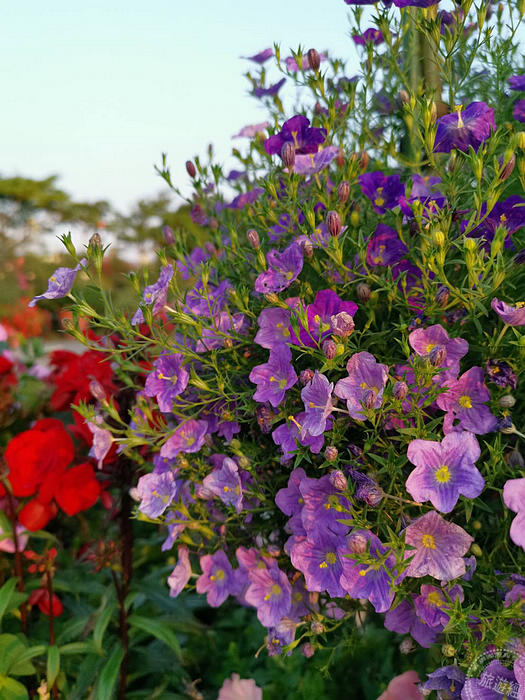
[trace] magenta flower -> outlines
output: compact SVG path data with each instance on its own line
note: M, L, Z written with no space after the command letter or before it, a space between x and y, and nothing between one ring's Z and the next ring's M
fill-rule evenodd
M262 690L255 683L254 679L241 679L238 673L233 673L231 678L225 679L220 689L217 700L262 700Z
M388 369L386 365L378 363L369 352L360 352L351 356L347 364L348 377L338 380L334 390L334 395L347 401L347 408L350 416L356 420L366 420L366 415L363 406L364 404L376 409L382 405L383 392L387 381Z
M464 557L474 539L458 525L445 521L436 511L430 511L416 520L405 529L405 542L415 550L405 550L405 558L412 558L405 572L406 576L418 578L428 575L445 582L458 578L466 573L466 567Z
M274 560L270 566L250 568L248 573L250 584L245 594L245 601L257 608L257 616L260 622L266 627L275 627L281 619L289 614L291 607L291 586L286 574L278 568L277 564Z
M303 431L307 431L313 436L321 435L325 431L327 420L333 409L331 398L333 386L325 376L316 371L314 376L301 392L301 397L305 406L305 416L302 423Z
M363 194L369 198L375 211L379 214L385 214L387 210L394 209L399 203L399 198L404 195L404 187L398 174L389 176L380 171L362 174L358 178Z
M249 378L251 382L257 385L257 389L253 397L255 401L262 403L268 401L275 408L280 405L284 398L287 390L297 382L298 378L291 364L292 356L291 352L287 346L279 345L270 352L270 356L267 363L254 367L250 373Z
M172 459L177 456L180 452L189 453L198 452L202 447L204 443L204 438L208 430L208 424L204 421L190 419L178 427L170 438L165 442L160 451L160 457L168 459Z
M476 152L482 143L490 137L492 130L496 130L494 118L494 110L483 102L473 102L463 110L444 115L437 120L437 129L433 151L439 153L450 153L453 148L463 151L468 151L470 145Z
M384 42L384 38L382 33L380 30L373 28L369 28L361 35L353 35L352 38L355 44L358 45L365 46L369 43L376 45Z
M275 54L272 48L267 48L251 56L244 56L243 58L259 64L263 64L270 58Z
M182 365L184 358L183 354L177 353L172 354L164 354L158 357L153 366L153 370L148 376L145 383L145 395L152 397L156 396L159 408L163 412L171 412L174 399L186 389L189 378L189 373Z
M270 137L266 140L264 145L266 151L269 155L280 154L284 144L289 142L294 145L296 155L312 153L317 153L319 145L325 141L327 133L325 128L310 127L310 121L305 117L301 115L297 115L285 121L280 132Z
M231 593L232 596L239 592L239 584L234 571L226 555L223 550L219 550L212 555L205 555L200 558L200 565L203 572L196 582L196 589L198 593L207 593L207 603L212 607L217 607L221 605Z
M84 257L74 269L63 267L57 268L49 279L47 290L43 293L34 297L28 304L29 308L35 306L37 300L44 299L52 300L62 298L69 294L73 285L77 274L82 268L86 266L87 261Z
M152 311L153 315L157 314L166 305L167 296L169 285L174 273L173 266L170 264L162 267L157 282L151 285L146 286L143 292L142 303L145 305L153 306ZM142 309L139 307L135 313L131 321L133 325L144 323L144 317Z
M272 249L267 255L267 259L269 270L262 272L257 278L255 284L255 290L260 293L278 293L290 286L300 273L303 267L303 254L299 245L294 242L282 252Z
M232 505L238 513L242 510L243 504L243 497L241 479L239 473L238 465L230 457L225 457L220 468L215 470L204 478L202 483L205 488L219 498L227 505Z
M167 579L170 590L170 597L177 597L187 584L191 576L191 565L189 559L189 551L187 547L183 545L178 547L178 562Z
M353 530L348 537L346 543L337 550L342 565L341 586L351 598L367 598L378 613L385 612L391 607L395 594L391 585L397 575L391 572L395 565L395 557L392 553L385 558L384 556L389 551L374 534L366 530ZM366 564L360 562L351 556L356 554L356 550L362 554L366 551L368 560Z
M231 138L253 138L257 134L265 130L270 126L270 122L267 121L251 125L248 125L240 129L240 131Z
M445 434L455 430L464 430L479 434L490 432L496 429L497 422L495 417L484 403L490 399L490 393L484 382L483 370L479 367L473 367L462 375L456 380L447 380L442 386L448 390L439 395L436 402L439 408L447 412L444 419L443 430ZM453 424L456 420L460 422L457 425Z
M279 345L284 345L290 342L290 338L291 334L289 329L291 313L286 309L273 307L262 310L258 318L259 329L253 341L262 347L272 350Z
M293 172L303 175L312 175L318 173L330 164L339 153L339 148L336 146L328 146L315 153L310 153L302 155L296 155L293 168Z
M502 319L506 324L513 326L521 326L525 325L525 302L519 302L514 306L508 304L495 298L494 298L491 303L492 308Z
M517 514L512 523L509 534L512 541L518 546L521 546L525 551L525 478L508 480L505 484L503 491L503 499L505 506Z
M286 57L285 62L287 69L291 72L296 72L300 70L305 71L310 69L310 65L307 54L302 57L300 65L298 62L293 56ZM319 56L321 63L327 59L327 53L320 53Z
M180 482L175 479L173 472L169 471L161 474L154 473L149 473L140 477L137 484L137 493L140 499L139 510L150 518L156 518L160 516L171 503L178 493Z
M373 266L386 266L394 264L400 261L408 251L407 247L402 243L396 231L390 227L383 224L379 224L370 238L367 246L366 257L368 265Z
M253 95L258 98L268 96L273 96L277 94L286 81L283 77L281 80L273 84L266 88L262 86L256 87L253 91Z
M345 592L340 583L340 579L342 572L342 564L337 553L339 548L344 545L344 537L326 532L317 534L316 539L296 538L290 551L290 556L293 566L304 574L307 591L314 592L327 591L331 597L344 597Z
M347 313L352 318L359 307L352 301L344 301L333 291L329 289L325 289L317 292L314 302L308 305L306 309L308 328L304 328L300 323L299 338L292 331L292 340L294 344L303 345L310 347L315 347L323 340L329 337L332 333L332 318L343 312Z
M456 379L459 372L459 361L468 351L468 342L461 338L456 338L450 339L446 330L440 324L435 324L424 329L419 328L411 332L409 336L409 343L416 353L420 356L428 358L431 352L437 350L442 351L443 359L440 366L447 370L440 373L437 378L439 384L448 379Z
M483 491L484 479L474 464L480 455L480 448L474 434L465 431L459 432L454 431L445 436L442 443L418 439L411 441L408 447L407 455L410 462L416 466L406 481L406 489L415 500L423 502L429 500L438 511L448 514L456 504L460 494L470 498L475 498Z

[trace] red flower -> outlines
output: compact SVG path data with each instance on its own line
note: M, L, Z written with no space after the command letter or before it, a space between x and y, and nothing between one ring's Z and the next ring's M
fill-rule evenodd
M88 351L80 355L66 351L55 351L51 356L51 364L56 368L52 376L56 387L50 401L51 408L55 410L67 409L72 404L76 404L82 401L88 401L92 398L89 385L94 378L101 384L108 394L114 393L116 388L112 381L113 373L107 355L94 351Z
M53 592L50 605L49 592L44 588L41 588L31 591L28 601L29 605L37 605L42 613L46 615L56 617L62 614L63 610L63 605L57 596Z
M96 478L92 465L88 463L84 463L67 470L55 487L54 495L59 506L70 516L89 508L97 501L101 491L100 485Z
M23 507L18 516L19 522L29 531L34 532L44 528L47 524L57 513L57 506L53 503L42 503L36 498L30 501Z

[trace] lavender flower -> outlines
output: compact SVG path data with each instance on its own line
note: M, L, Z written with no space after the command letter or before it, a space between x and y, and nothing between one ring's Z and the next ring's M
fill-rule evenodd
M298 378L291 364L292 354L288 347L283 345L279 345L270 352L270 356L267 363L254 367L250 373L249 378L251 382L257 385L257 389L253 397L255 401L262 403L267 401L275 408L280 405L284 398L287 390L297 382Z
M270 126L270 122L267 121L251 125L248 125L240 129L240 131L231 138L253 138L256 134L260 133L265 130Z
M309 59L307 54L301 58L300 65L297 60L292 56L286 57L285 62L287 69L291 72L296 72L300 70L305 71L311 68ZM318 54L318 56L321 63L327 59L327 54L323 53Z
M415 500L423 502L429 500L438 511L449 513L455 506L460 494L470 498L475 498L483 491L484 479L474 464L480 455L481 451L474 434L464 431L448 433L441 443L419 439L410 441L407 453L408 458L417 468L412 471L406 482L406 489Z
M365 399L376 409L381 406L384 388L387 380L388 370L387 366L376 362L375 358L369 352L360 352L351 356L347 364L348 377L338 381L334 390L334 395L347 401L347 408L350 416L356 420L366 420L366 414L363 409Z
M151 397L156 396L159 408L163 412L171 412L174 399L186 389L189 378L189 374L182 364L184 360L184 356L178 352L173 354L162 354L154 363L153 370L148 376L145 383L145 394Z
M450 153L453 148L463 151L468 151L470 145L476 152L482 143L490 137L491 131L496 129L494 118L494 110L483 102L473 102L463 110L444 115L437 120L437 129L433 151L439 153Z
M377 45L385 41L382 33L380 30L373 28L369 28L361 35L352 35L352 38L355 44L358 45L365 46L370 43L376 45Z
M431 627L418 617L413 606L409 600L404 600L394 608L387 611L384 623L386 629L402 634L410 634L423 648L429 648L434 644L438 634L443 628L439 626Z
M303 175L312 175L318 173L330 164L339 153L339 148L336 146L328 146L314 153L310 153L302 155L296 155L293 168L293 172Z
M291 607L291 586L285 573L278 568L277 564L274 560L270 566L256 567L249 570L249 578L250 584L245 594L245 599L247 603L257 608L257 616L262 625L268 627L275 627L281 619L289 614Z
M275 54L272 48L267 48L251 56L242 57L253 62L260 64L264 63Z
M508 669L499 661L494 658L486 667L481 674L479 678L467 678L463 686L462 697L467 698L475 698L481 700L502 700L513 697L518 698L517 692L518 686L516 679L512 670Z
M404 558L412 558L405 572L406 576L418 578L428 575L445 582L458 578L467 572L463 557L473 541L472 537L456 524L447 522L436 511L430 511L416 520L405 529L405 542L416 551L406 549Z
M439 626L441 630L448 624L450 617L446 611L450 608L450 604L447 599L443 590L431 585L422 585L420 589L420 595L414 599L414 603L417 616L429 626L434 627ZM459 584L446 591L447 595L452 601L457 600L463 603L464 597L463 589Z
M445 434L455 430L465 430L478 434L483 434L495 430L497 425L496 419L485 404L490 398L490 394L484 382L483 372L480 367L473 367L456 380L448 380L442 385L449 390L437 397L437 406L448 413L444 418L443 430ZM453 424L455 420L459 421L458 425Z
M481 223L465 234L469 237L482 239L483 248L488 249L493 240L498 227L502 227L506 232L504 243L505 248L509 248L513 245L511 236L519 229L525 225L525 199L517 195L513 195L502 201L497 202L487 214L487 204L483 202L480 212ZM468 231L469 220L464 220L460 223L462 232Z
M444 354L443 361L439 364L447 370L436 377L441 384L448 379L456 379L459 369L459 361L468 351L468 342L461 338L456 338L450 339L446 330L440 324L435 324L424 329L419 328L411 332L409 336L409 342L411 346L419 356L428 358L432 352L436 352L436 350L444 350Z
M238 466L231 458L227 457L223 460L221 468L215 470L204 478L202 483L205 488L223 501L227 505L232 505L238 513L242 510L243 504L243 497L241 481Z
M256 87L253 91L253 95L258 98L268 96L273 96L277 94L286 81L283 77L280 81L271 85L267 88L260 86Z
M160 451L160 457L168 459L172 459L177 456L180 452L189 453L199 452L204 443L204 438L209 427L205 421L190 419L179 426L170 438L165 442Z
M280 154L283 146L285 142L292 142L295 148L296 155L302 154L315 153L318 151L318 146L324 142L327 134L326 129L313 127L310 127L310 121L305 117L301 115L297 115L288 120L284 123L280 132L270 137L266 140L264 145L266 151L269 155Z
M339 521L352 519L351 505L348 500L331 482L330 476L328 474L318 479L305 478L299 482L299 489L304 501L301 513L302 523L309 537L315 537L328 532L344 536L348 531L348 525Z
M88 455L97 459L98 470L103 468L103 462L109 451L113 443L113 437L110 431L99 427L97 424L90 421L86 421L87 426L93 435L93 442Z
M512 541L518 546L521 546L525 551L525 478L507 480L503 490L503 499L505 506L517 514L512 523L509 534Z
M494 298L491 303L492 308L502 319L507 324L513 326L525 326L525 302L519 302L514 306L513 306Z
M44 299L52 300L62 298L69 294L73 285L77 274L82 268L86 266L87 261L84 257L75 268L60 267L56 269L51 277L49 278L47 290L43 293L34 297L28 304L29 307L34 307L37 300Z
M392 209L399 204L399 199L404 193L404 187L400 180L400 176L396 174L389 176L380 171L362 174L358 178L363 194L369 198L375 211L380 215L385 214L387 210Z
M142 303L146 305L153 306L152 310L153 316L162 310L166 303L169 285L174 273L173 266L169 264L162 267L157 282L151 285L146 286L143 292ZM133 317L131 323L134 325L144 323L144 317L142 309L139 306Z
M332 333L331 327L332 317L345 311L352 318L358 309L357 305L351 301L344 301L333 291L328 289L317 292L314 302L308 305L306 309L308 328L304 328L300 325L299 338L292 332L292 341L297 344L315 348L320 342L329 337Z
M151 473L141 476L137 484L137 493L141 501L138 507L140 511L150 518L158 518L166 509L177 495L180 482L178 482L172 472L166 472L161 474Z
M299 539L294 542L290 552L290 556L293 566L304 574L307 591L327 591L331 597L344 597L345 592L340 583L340 579L342 572L342 564L337 553L339 548L344 545L344 537L325 532L312 539Z
M178 561L176 565L167 580L170 591L170 597L177 597L187 584L191 576L191 565L189 559L189 551L187 547L183 545L178 547Z
M367 264L371 266L386 266L391 265L400 261L408 251L407 247L402 243L396 231L388 226L379 223L376 229L370 238L367 246L366 255Z
M427 675L429 679L420 686L425 690L438 690L438 700L460 700L462 695L462 691L466 678L465 674L458 666L444 666Z
M282 252L272 249L267 255L267 259L269 270L261 273L257 278L255 284L255 290L260 293L278 293L290 286L300 273L303 267L303 255L300 246L294 242Z
M259 329L253 341L262 347L272 350L279 345L283 345L290 341L290 332L289 327L291 314L287 309L277 308L267 308L262 310L258 318Z
M305 387L301 392L301 397L305 406L305 417L302 423L303 431L307 431L313 436L321 435L325 430L328 417L333 409L331 398L333 387L333 383L329 383L328 379L323 375L316 371L313 378Z
M207 593L207 603L213 607L217 607L221 605L230 594L235 595L239 590L239 584L236 576L226 555L223 550L219 550L212 555L205 555L200 558L200 565L203 572L196 582L196 589L198 593Z

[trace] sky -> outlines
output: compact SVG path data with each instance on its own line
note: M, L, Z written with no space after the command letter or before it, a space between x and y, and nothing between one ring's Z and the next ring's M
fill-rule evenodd
M2 87L0 175L42 178L54 173L60 175L59 186L80 200L107 199L123 213L138 199L166 189L153 167L161 162L161 153L166 151L174 182L189 194L190 187L183 163L195 154L204 154L208 143L213 142L220 161L225 163L233 145L240 145L230 137L243 126L266 119L259 101L248 95L248 80L241 75L253 64L241 59L278 42L285 57L293 47L318 48L350 61L349 75L357 70L356 55L349 33L348 7L340 0L267 0L263 4L238 0L186 0L67 0L10 2L3 18L0 72Z

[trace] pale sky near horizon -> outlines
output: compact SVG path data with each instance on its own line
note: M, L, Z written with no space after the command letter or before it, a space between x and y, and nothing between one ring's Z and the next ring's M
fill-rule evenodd
M256 65L239 58L280 42L283 57L289 55L289 48L313 46L350 61L349 72L357 71L356 53L349 35L348 8L342 0L269 0L256 4L239 0L190 2L178 0L89 0L83 3L73 0L51 0L47 3L30 0L4 8L1 56L2 91L0 175L42 178L55 173L60 176L59 186L82 200L107 199L123 211L138 199L166 189L153 167L166 151L175 182L190 191L183 163L197 153L204 154L208 143L213 142L221 161L227 157L232 146L241 144L230 137L243 126L266 118L262 105L248 94L249 83L241 74ZM280 78L274 66L272 75Z

